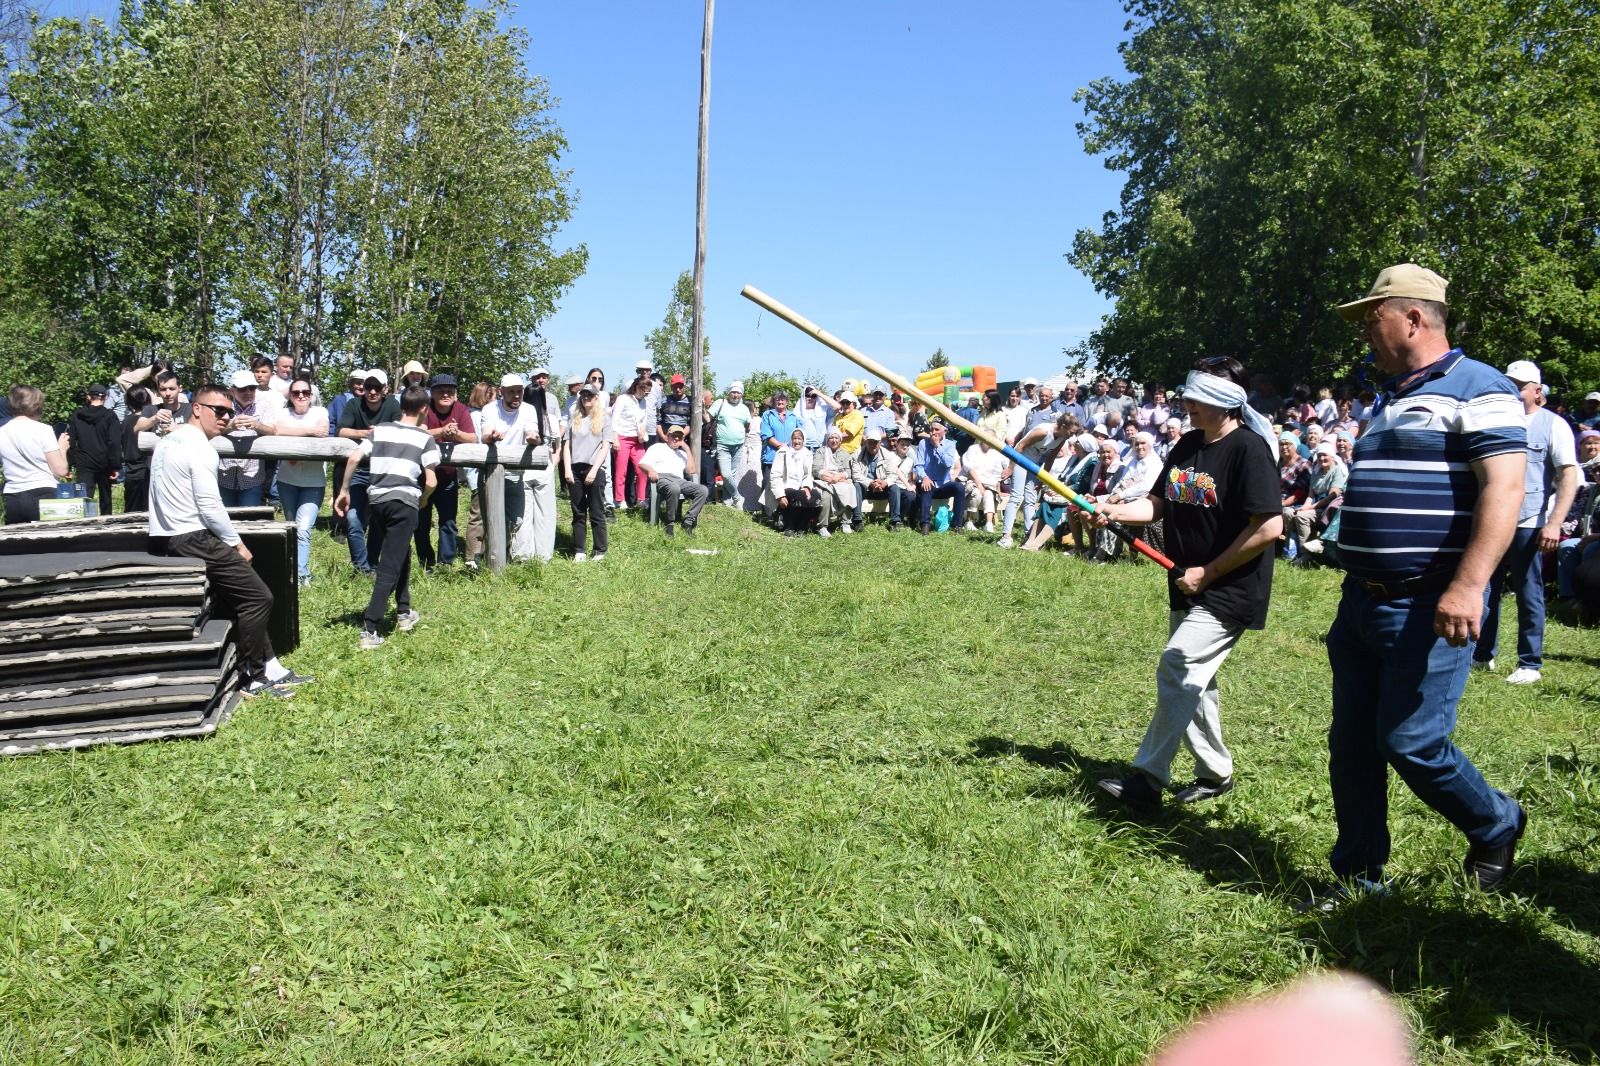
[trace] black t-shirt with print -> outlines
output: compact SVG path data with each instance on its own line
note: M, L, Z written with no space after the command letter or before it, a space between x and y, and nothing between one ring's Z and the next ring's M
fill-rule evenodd
M1164 530L1166 553L1178 565L1168 576L1169 604L1174 611L1202 605L1222 621L1252 629L1264 629L1271 586L1273 553L1270 548L1221 577L1195 597L1178 592L1174 580L1188 567L1204 566L1228 549L1254 515L1275 515L1281 513L1278 472L1273 453L1260 436L1242 425L1209 445L1202 431L1187 432L1172 448L1153 491L1159 492L1164 500Z

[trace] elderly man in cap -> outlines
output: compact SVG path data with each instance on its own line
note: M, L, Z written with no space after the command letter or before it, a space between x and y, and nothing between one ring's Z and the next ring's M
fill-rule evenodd
M370 439L373 426L399 420L400 402L388 393L387 373L379 368L364 372L361 400L345 404L339 418L338 437L358 441ZM351 503L344 516L348 525L347 545L353 565L362 574L375 574L377 560L372 558L365 533L369 515L368 492L370 481L369 464L363 463L356 470L348 485Z
M1594 391L1587 394L1583 400L1581 410L1576 414L1575 419L1580 428L1600 431L1600 391Z
M258 458L221 458L218 469L218 482L222 501L225 507L261 506L266 479L265 464ZM258 436L257 422L268 422L259 409L257 400L258 383L251 371L240 369L231 375L229 382L234 411L226 436L238 440L246 440Z
M670 379L667 393L656 404L655 413L657 441L667 442L667 430L674 426L685 429L685 439L691 439L688 432L692 415L693 401L687 390L687 381L682 373L674 373Z
M1536 684L1542 677L1542 642L1546 615L1542 555L1560 545L1561 529L1577 489L1578 473L1575 439L1569 423L1545 409L1540 368L1530 361L1518 360L1507 366L1506 375L1518 390L1527 419L1527 459L1524 478L1524 492L1511 545L1491 578L1487 602L1473 654L1473 668L1494 671L1502 596L1508 581L1517 598L1518 666L1507 678L1508 684Z
M707 408L706 416L715 424L715 453L717 469L722 478L724 505L741 511L745 505L739 489L740 459L755 414L743 399L743 381L734 381L729 385L726 395Z
M90 385L86 393L87 402L72 413L68 423L67 436L70 443L68 461L76 472L76 482L84 487L86 493L97 494L100 515L110 515L112 504L111 483L122 462L122 428L116 416L107 405L108 387L100 384Z
M872 390L868 398L868 404L863 414L866 431L877 430L881 439L890 439L897 431L899 419L895 412L885 404L886 396L885 390L880 388Z
M667 440L652 445L645 453L640 466L659 496L660 513L665 535L671 537L675 535L675 524L681 519L685 535L693 535L700 512L709 496L709 490L696 480L697 464L684 426L670 426L666 428Z
M1349 572L1336 617L1326 640L1333 680L1333 707L1329 738L1329 771L1338 832L1329 862L1341 883L1336 897L1385 891L1384 873L1389 854L1387 770L1392 767L1417 796L1457 827L1469 841L1464 866L1469 881L1486 891L1499 888L1508 879L1528 816L1515 800L1491 786L1451 738L1475 640L1479 638L1487 585L1512 541L1523 500L1528 434L1523 406L1508 378L1452 346L1446 333L1446 279L1409 262L1382 270L1367 296L1339 307L1340 316L1359 325L1377 370L1389 375L1365 432L1356 442L1341 513L1340 554Z
M449 566L459 555L457 528L460 483L458 468L452 465L438 465L434 470L436 485L431 495L420 501L418 519L413 540L418 562L426 569L432 569L436 562ZM478 439L470 408L459 400L457 379L451 374L439 373L428 382L430 403L424 412L422 424L436 445L475 443ZM438 515L439 541L437 556L431 542L431 528L434 514Z
M966 489L961 477L962 464L954 444L946 439L946 426L941 418L929 422L928 436L918 443L914 452L913 475L917 496L919 533L926 535L930 532L932 500L949 499L953 500L950 532L960 532L966 513Z
M521 375L509 371L502 376L497 400L479 413L480 438L483 443L497 445L502 455L521 458L546 441L536 406L525 402L527 385ZM550 467L540 471L496 467L492 476L505 478L505 515L509 559L521 562L533 558L538 541L534 534L535 514L542 506L540 483L528 475L543 474L546 481L554 476ZM555 506L551 500L548 518L553 528ZM550 535L550 548L553 555L553 531ZM554 427L548 427L559 433L559 419Z
M544 562L553 558L557 521L555 484L561 470L560 451L565 432L559 400L548 388L550 376L548 368L540 366L534 370L524 394L524 407L531 411L536 425L539 442L548 450L549 464L542 468L523 471L523 481L527 505L526 516L513 539L512 552L516 558L536 558Z

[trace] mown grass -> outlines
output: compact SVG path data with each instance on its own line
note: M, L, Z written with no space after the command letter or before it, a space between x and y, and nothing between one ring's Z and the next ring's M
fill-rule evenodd
M421 627L360 653L353 624L367 591L321 534L294 665L321 678L290 704L247 704L218 737L0 763L0 1062L195 1062L1136 1062L1206 1008L1327 966L1362 970L1399 994L1426 1062L1591 1061L1600 1037L1600 695L1600 636L1551 623L1546 681L1533 691L1474 674L1457 738L1495 783L1519 795L1533 817L1511 893L1487 898L1464 889L1456 833L1394 785L1397 896L1329 917L1298 916L1292 905L1321 880L1333 830L1324 763L1329 671L1320 641L1337 596L1331 571L1280 573L1269 630L1244 639L1223 673L1224 714L1242 785L1219 803L1137 826L1092 799L1092 782L1131 756L1147 723L1165 609L1157 570L1002 552L976 539L868 532L848 539L786 541L724 510L710 508L700 537L670 541L626 516L603 564L526 566L492 579L445 572L415 582Z

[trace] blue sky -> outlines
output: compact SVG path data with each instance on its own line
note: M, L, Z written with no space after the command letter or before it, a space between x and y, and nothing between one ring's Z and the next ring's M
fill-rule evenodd
M1073 91L1098 77L1124 73L1116 48L1126 18L1119 3L1023 0L1001 4L721 0L714 23L706 303L712 366L721 384L756 369L820 370L832 384L860 370L737 295L751 283L893 369L910 373L939 346L956 362L995 364L1003 377L1057 373L1063 349L1094 329L1108 305L1064 257L1076 232L1116 206L1121 178L1084 153L1074 125L1082 116ZM662 319L675 276L692 265L701 2L588 2L520 7L512 19L530 34L529 68L549 80L571 148L566 160L581 200L565 235L589 248L589 268L544 327L558 374L601 365L612 380L644 353L642 337Z
M862 371L737 295L753 284L889 367L910 374L941 346L953 362L995 365L1004 377L1047 376L1063 368L1062 350L1093 330L1109 306L1065 259L1075 232L1116 206L1122 180L1081 150L1073 92L1097 77L1125 73L1117 49L1126 19L1120 3L1101 0L1027 0L990 4L941 0L723 0L717 6L713 49L706 308L712 367L721 385L757 369L822 372L833 385ZM613 381L644 354L643 337L661 321L677 274L693 265L701 0L582 0L514 8L510 19L529 34L528 67L549 82L570 147L566 160L580 202L563 238L589 248L589 267L542 329L559 375L601 365ZM52 0L49 15L116 17L114 0Z

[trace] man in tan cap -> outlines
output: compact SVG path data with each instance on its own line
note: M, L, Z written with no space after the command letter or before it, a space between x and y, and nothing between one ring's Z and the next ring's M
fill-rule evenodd
M1469 881L1485 891L1498 888L1508 879L1528 817L1518 802L1492 786L1451 740L1458 700L1464 691L1489 579L1511 540L1521 502L1527 437L1522 406L1511 383L1494 367L1469 359L1446 338L1446 279L1414 263L1385 268L1366 297L1339 306L1340 316L1359 325L1377 369L1389 375L1355 450L1342 510L1340 551L1349 571L1337 615L1326 640L1333 680L1329 773L1338 831L1329 862L1341 883L1326 907L1347 895L1387 892L1383 869L1389 857L1387 774L1391 766L1413 792L1465 833L1469 845L1464 865Z

